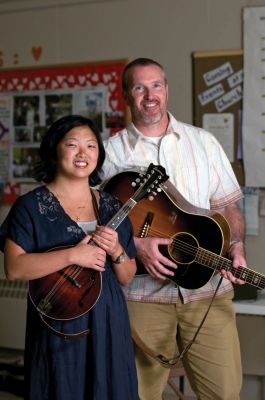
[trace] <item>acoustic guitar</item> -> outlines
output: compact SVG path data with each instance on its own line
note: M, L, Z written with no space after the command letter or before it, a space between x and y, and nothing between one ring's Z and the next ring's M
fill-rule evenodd
M168 180L160 186L161 190L150 203L143 199L139 205L130 215L136 237L150 237L173 238L172 244L167 246L160 246L160 251L179 267L173 270L175 276L165 277L184 289L197 289L206 284L217 271L225 270L231 271L233 275L260 289L265 288L265 277L261 274L241 266L234 268L231 260L226 257L230 242L230 228L226 219L218 212L195 207L186 200ZM110 179L104 186L104 190L116 196L123 202L133 194L133 188L130 183L137 179L137 172L127 171L119 174ZM138 260L140 274L147 273Z
M102 282L101 273L92 269L88 269L78 265L69 265L63 269L38 279L29 281L29 295L33 304L41 315L50 318L58 320L68 320L77 318L89 311L96 303L100 295ZM156 190L160 190L160 184L169 178L162 166L150 164L144 176L135 176L137 182L131 182L136 189L121 208L107 224L108 227L116 230L126 217L141 199L156 194ZM96 245L91 239L89 244ZM55 249L51 249L50 251L59 249L58 247Z

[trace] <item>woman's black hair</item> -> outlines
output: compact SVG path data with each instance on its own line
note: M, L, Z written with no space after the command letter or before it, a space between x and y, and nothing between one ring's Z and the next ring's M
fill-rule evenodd
M89 177L89 184L92 186L98 185L101 181L99 173L105 159L105 152L101 136L98 130L92 121L85 117L78 115L68 115L57 120L49 127L41 142L39 150L39 158L33 168L32 177L39 182L50 183L55 177L57 170L57 146L64 136L73 128L85 126L89 127L94 133L98 143L99 151L99 155L96 168Z

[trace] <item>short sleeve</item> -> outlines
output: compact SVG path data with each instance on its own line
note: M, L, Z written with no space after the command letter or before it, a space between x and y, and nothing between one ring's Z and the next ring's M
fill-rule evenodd
M235 202L241 199L243 196L230 162L218 140L211 134L204 131L204 135L202 137L204 141L211 167L211 190L210 197L211 209L218 209L224 207L232 202Z
M121 245L124 249L129 258L135 258L136 254L136 250L134 242L133 232L132 225L128 217L126 217L126 218L122 223L118 229L119 240Z
M5 242L7 238L11 239L13 241L27 252L34 251L35 246L34 243L34 222L32 214L29 207L26 205L23 196L15 202L6 218L0 228L0 247L1 251L4 251Z

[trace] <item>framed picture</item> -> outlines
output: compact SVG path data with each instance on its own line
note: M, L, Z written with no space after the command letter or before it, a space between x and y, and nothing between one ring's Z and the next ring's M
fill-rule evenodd
M11 163L11 169L12 173L11 180L15 181L19 181L23 182L32 180L31 175L31 171L34 164L38 157L38 147L18 147L12 146Z

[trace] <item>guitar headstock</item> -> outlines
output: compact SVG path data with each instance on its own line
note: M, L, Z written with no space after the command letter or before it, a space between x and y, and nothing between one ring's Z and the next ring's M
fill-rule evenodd
M166 173L165 169L160 165L155 165L151 163L143 176L141 174L136 180L134 186L139 186L133 196L133 199L137 202L146 197L151 196L157 192L161 191L160 186L165 181L170 177Z

